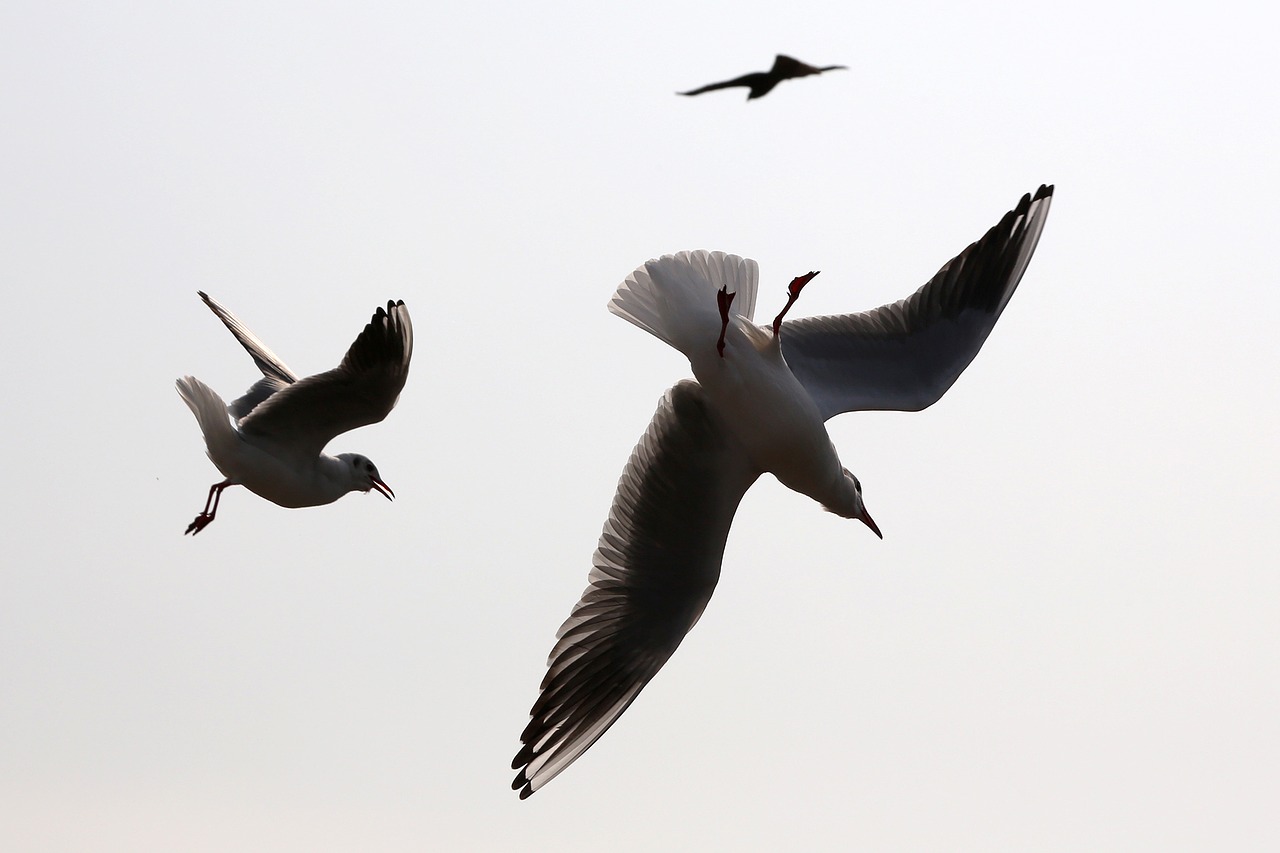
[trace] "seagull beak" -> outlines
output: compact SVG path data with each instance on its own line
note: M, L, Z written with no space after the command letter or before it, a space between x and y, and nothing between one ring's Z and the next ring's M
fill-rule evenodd
M871 517L864 507L861 514L857 518L868 526L877 536L883 540L883 535L877 525Z
M394 493L388 485L379 479L375 478L372 478L372 488L376 490L390 500L394 499Z

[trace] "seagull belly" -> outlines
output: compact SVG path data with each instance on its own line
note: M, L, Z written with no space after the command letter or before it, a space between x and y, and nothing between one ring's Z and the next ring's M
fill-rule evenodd
M753 463L761 470L771 473L786 486L826 504L832 500L843 477L842 467L817 406L780 357L775 344L773 351L741 350L726 353L725 359L707 360L694 371L730 431L741 441Z
M285 460L250 442L242 440L237 454L231 459L213 461L232 480L258 495L282 507L299 508L333 503L347 492L330 478L323 475L321 468L322 457L311 460Z

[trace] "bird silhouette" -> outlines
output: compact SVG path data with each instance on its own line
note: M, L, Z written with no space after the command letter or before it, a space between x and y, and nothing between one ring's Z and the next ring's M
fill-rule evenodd
M685 96L693 96L715 90L736 87L749 87L748 100L764 96L783 80L819 74L826 71L846 69L846 66L838 65L820 67L812 66L788 56L778 54L769 72L754 72L733 79L706 85L689 91L676 93Z

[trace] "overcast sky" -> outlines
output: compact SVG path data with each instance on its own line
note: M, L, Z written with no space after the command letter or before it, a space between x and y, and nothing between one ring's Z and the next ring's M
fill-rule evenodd
M669 850L1273 850L1280 844L1280 581L1275 550L1280 470L1276 264L1280 65L1264 4L1070 3L390 3L17 3L0 10L0 271L5 289L3 563L0 573L0 848L27 851ZM845 414L828 427L885 540L763 477L746 496L729 539L721 583L699 625L618 725L530 801L518 802L508 769L558 627L580 594L619 473L666 387L690 373L682 356L605 311L612 288L645 259L686 248L722 249L760 261L760 317L773 316L793 275L821 269L793 316L863 310L906 296L1040 182L1058 189L1032 266L981 354L942 401L922 413ZM231 399L258 377L252 363L195 293L220 299L300 374L332 368L378 305L403 298L416 324L415 364L398 407L384 423L339 438L329 449L370 455L399 499L353 494L327 507L285 511L239 488L226 492L216 522L196 538L181 536L218 476L173 380L190 372ZM850 69L786 83L750 104L741 88L682 99L674 92L769 66L776 52Z

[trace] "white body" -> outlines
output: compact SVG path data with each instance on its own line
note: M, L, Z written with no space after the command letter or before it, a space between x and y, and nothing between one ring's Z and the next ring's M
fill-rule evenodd
M689 359L694 374L725 426L741 442L756 470L771 473L782 483L846 517L856 517L853 482L844 469L827 432L823 416L809 394L792 373L782 355L779 338L768 328L757 326L752 319L758 287L758 268L754 261L718 252L684 252L650 261L623 281L609 305L611 311L677 348ZM723 287L733 295L722 357L716 347L722 325L716 294Z
M232 485L241 485L258 495L285 508L298 508L332 503L356 487L349 464L338 458L324 454L305 460L280 455L257 443L231 425L226 405L220 396L199 379L189 376L178 380L177 385L180 395L196 417L205 440L208 457Z

